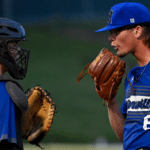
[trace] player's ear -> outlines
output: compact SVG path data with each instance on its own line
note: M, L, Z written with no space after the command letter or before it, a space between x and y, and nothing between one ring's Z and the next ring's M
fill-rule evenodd
M142 27L138 25L139 26L136 26L133 30L134 34L137 39L142 39L144 35L143 28Z

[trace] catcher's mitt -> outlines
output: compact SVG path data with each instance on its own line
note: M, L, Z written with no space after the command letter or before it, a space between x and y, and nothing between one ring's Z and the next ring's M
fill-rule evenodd
M35 144L40 147L39 142L42 141L50 129L51 125L52 125L53 119L55 112L56 107L50 96L50 93L49 93L45 91L40 87L36 86L36 87L31 89L26 93L28 97L28 110L25 112L23 112L23 138L27 140L29 143L34 144Z
M92 63L87 64L83 70L77 78L77 83L81 80L83 76L84 76L88 73L91 75L91 76L93 80L95 76L97 79L97 83L98 87L96 87L99 95L102 99L108 102L113 99L116 95L124 73L125 69L125 61L121 60L120 59L119 57L115 55L107 49L103 48L100 52L98 56L96 57ZM88 68L88 72L87 72L83 75L84 71L87 67Z

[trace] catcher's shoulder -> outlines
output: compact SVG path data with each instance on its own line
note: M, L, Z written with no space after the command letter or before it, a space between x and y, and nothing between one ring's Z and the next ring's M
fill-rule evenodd
M4 76L0 76L0 81L5 81L6 83L6 87L7 91L11 98L17 106L17 107L23 111L27 110L28 106L28 98L24 92L22 86L19 84L20 83L12 78Z

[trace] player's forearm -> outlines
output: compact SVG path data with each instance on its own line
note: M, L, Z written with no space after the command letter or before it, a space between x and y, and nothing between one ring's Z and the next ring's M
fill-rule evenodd
M108 105L108 112L110 123L112 127L120 141L123 141L123 131L125 119L124 118L116 101L114 98L113 103L109 104Z

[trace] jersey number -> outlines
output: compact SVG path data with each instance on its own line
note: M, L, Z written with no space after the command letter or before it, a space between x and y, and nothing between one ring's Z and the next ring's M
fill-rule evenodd
M143 129L146 130L150 129L150 115L146 115L148 116L144 117L144 120Z

